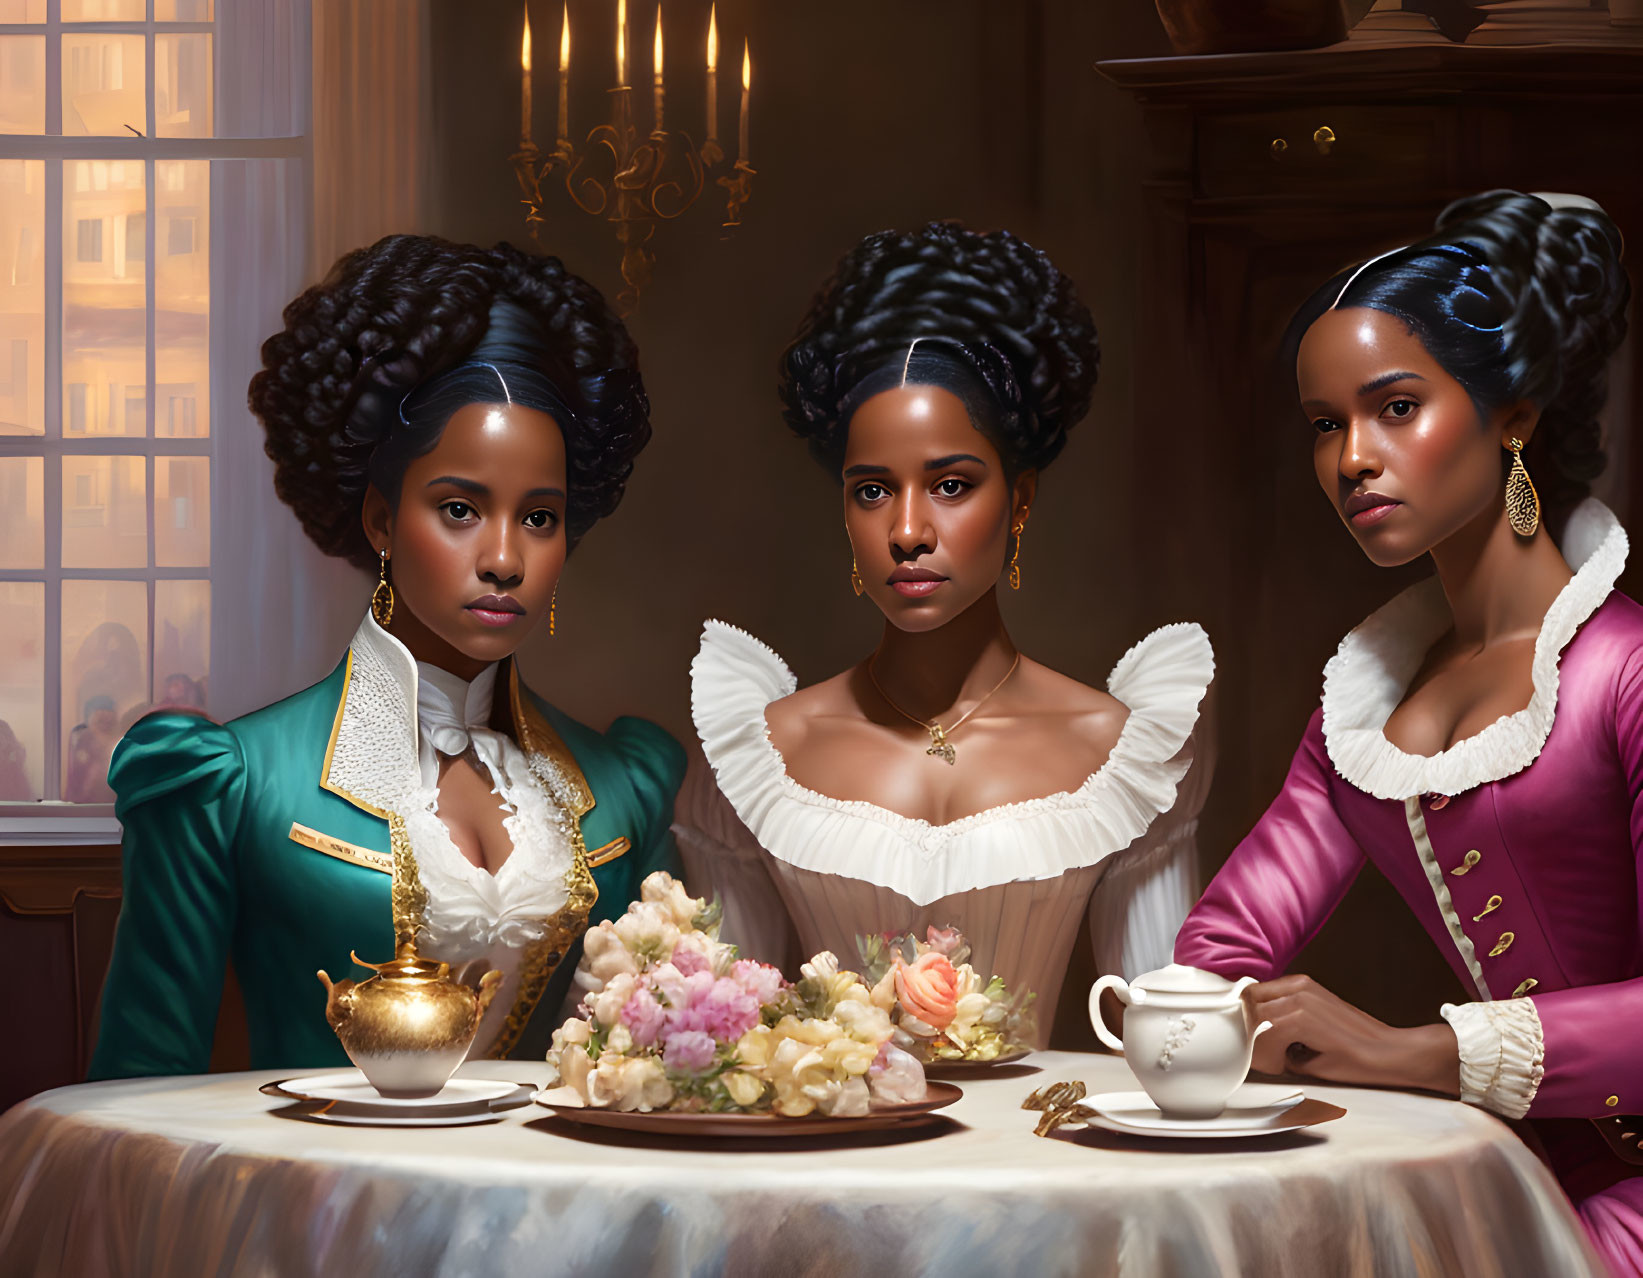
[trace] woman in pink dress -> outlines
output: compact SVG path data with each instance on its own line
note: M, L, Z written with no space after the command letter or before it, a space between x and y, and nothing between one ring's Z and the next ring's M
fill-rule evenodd
M1600 1251L1620 1273L1643 1272L1643 1150L1643 1010L1639 851L1643 846L1643 609L1613 587L1626 559L1627 536L1609 510L1585 495L1604 464L1598 425L1608 360L1623 338L1628 289L1616 227L1590 200L1492 191L1449 206L1432 236L1330 281L1296 317L1297 376L1321 484L1364 553L1386 567L1430 554L1437 574L1376 611L1341 642L1281 794L1216 876L1177 937L1176 960L1230 976L1255 975L1252 997L1275 1028L1258 1040L1255 1068L1351 1083L1442 1091L1511 1119L1525 1118ZM1328 918L1367 860L1387 876L1440 947L1475 1001L1443 1006L1432 1025L1390 1028L1287 967Z

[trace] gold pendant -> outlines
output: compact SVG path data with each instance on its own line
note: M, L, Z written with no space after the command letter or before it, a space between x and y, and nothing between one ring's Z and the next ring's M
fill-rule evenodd
M939 725L928 725L928 730L931 734L932 744L926 751L927 755L941 757L948 765L954 765L956 761L956 752L954 748L948 741L944 729Z

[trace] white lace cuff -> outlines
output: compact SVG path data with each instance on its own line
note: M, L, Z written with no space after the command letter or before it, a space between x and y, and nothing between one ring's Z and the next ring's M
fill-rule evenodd
M1533 1000L1521 999L1443 1005L1439 1012L1456 1034L1459 1049L1461 1099L1510 1119L1525 1117L1544 1075L1544 1034Z

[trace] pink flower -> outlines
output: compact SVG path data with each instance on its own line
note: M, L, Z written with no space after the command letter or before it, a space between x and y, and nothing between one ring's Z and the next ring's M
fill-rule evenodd
M909 966L897 955L894 971L896 994L903 1011L939 1032L951 1023L957 1011L959 977L949 959L937 951L930 949Z
M704 1032L689 1030L672 1034L668 1039L662 1061L669 1070L699 1073L707 1069L713 1062L718 1047L713 1037Z
M620 1020L629 1030L635 1043L643 1047L653 1046L664 1029L667 1011L648 988L640 988L634 992L621 1009Z
M699 972L683 979L677 990L679 997L670 996L666 1032L669 1037L681 1032L703 1032L722 1042L734 1042L760 1021L760 1001L731 978L714 978L709 972Z
M732 966L730 976L742 990L756 998L761 1005L770 1003L776 999L786 983L779 970L772 966L749 960L738 960Z
M673 965L679 972L687 977L710 969L710 965L705 955L694 949L680 946L675 948L671 961Z
M931 949L949 958L954 954L964 940L959 929L951 927L945 928L937 928L932 925L927 928L927 942Z

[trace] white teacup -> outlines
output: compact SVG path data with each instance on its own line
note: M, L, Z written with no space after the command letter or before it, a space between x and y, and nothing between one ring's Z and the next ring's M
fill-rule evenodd
M1220 1115L1232 1093L1244 1082L1250 1068L1255 1037L1271 1027L1270 1021L1255 1026L1240 995L1256 978L1246 977L1234 982L1194 967L1172 964L1127 982L1111 974L1096 981L1089 994L1089 1015L1100 1041L1123 1055L1144 1090L1167 1117L1205 1120ZM1126 1006L1122 1025L1127 1042L1113 1035L1102 1021L1099 996L1110 987Z

